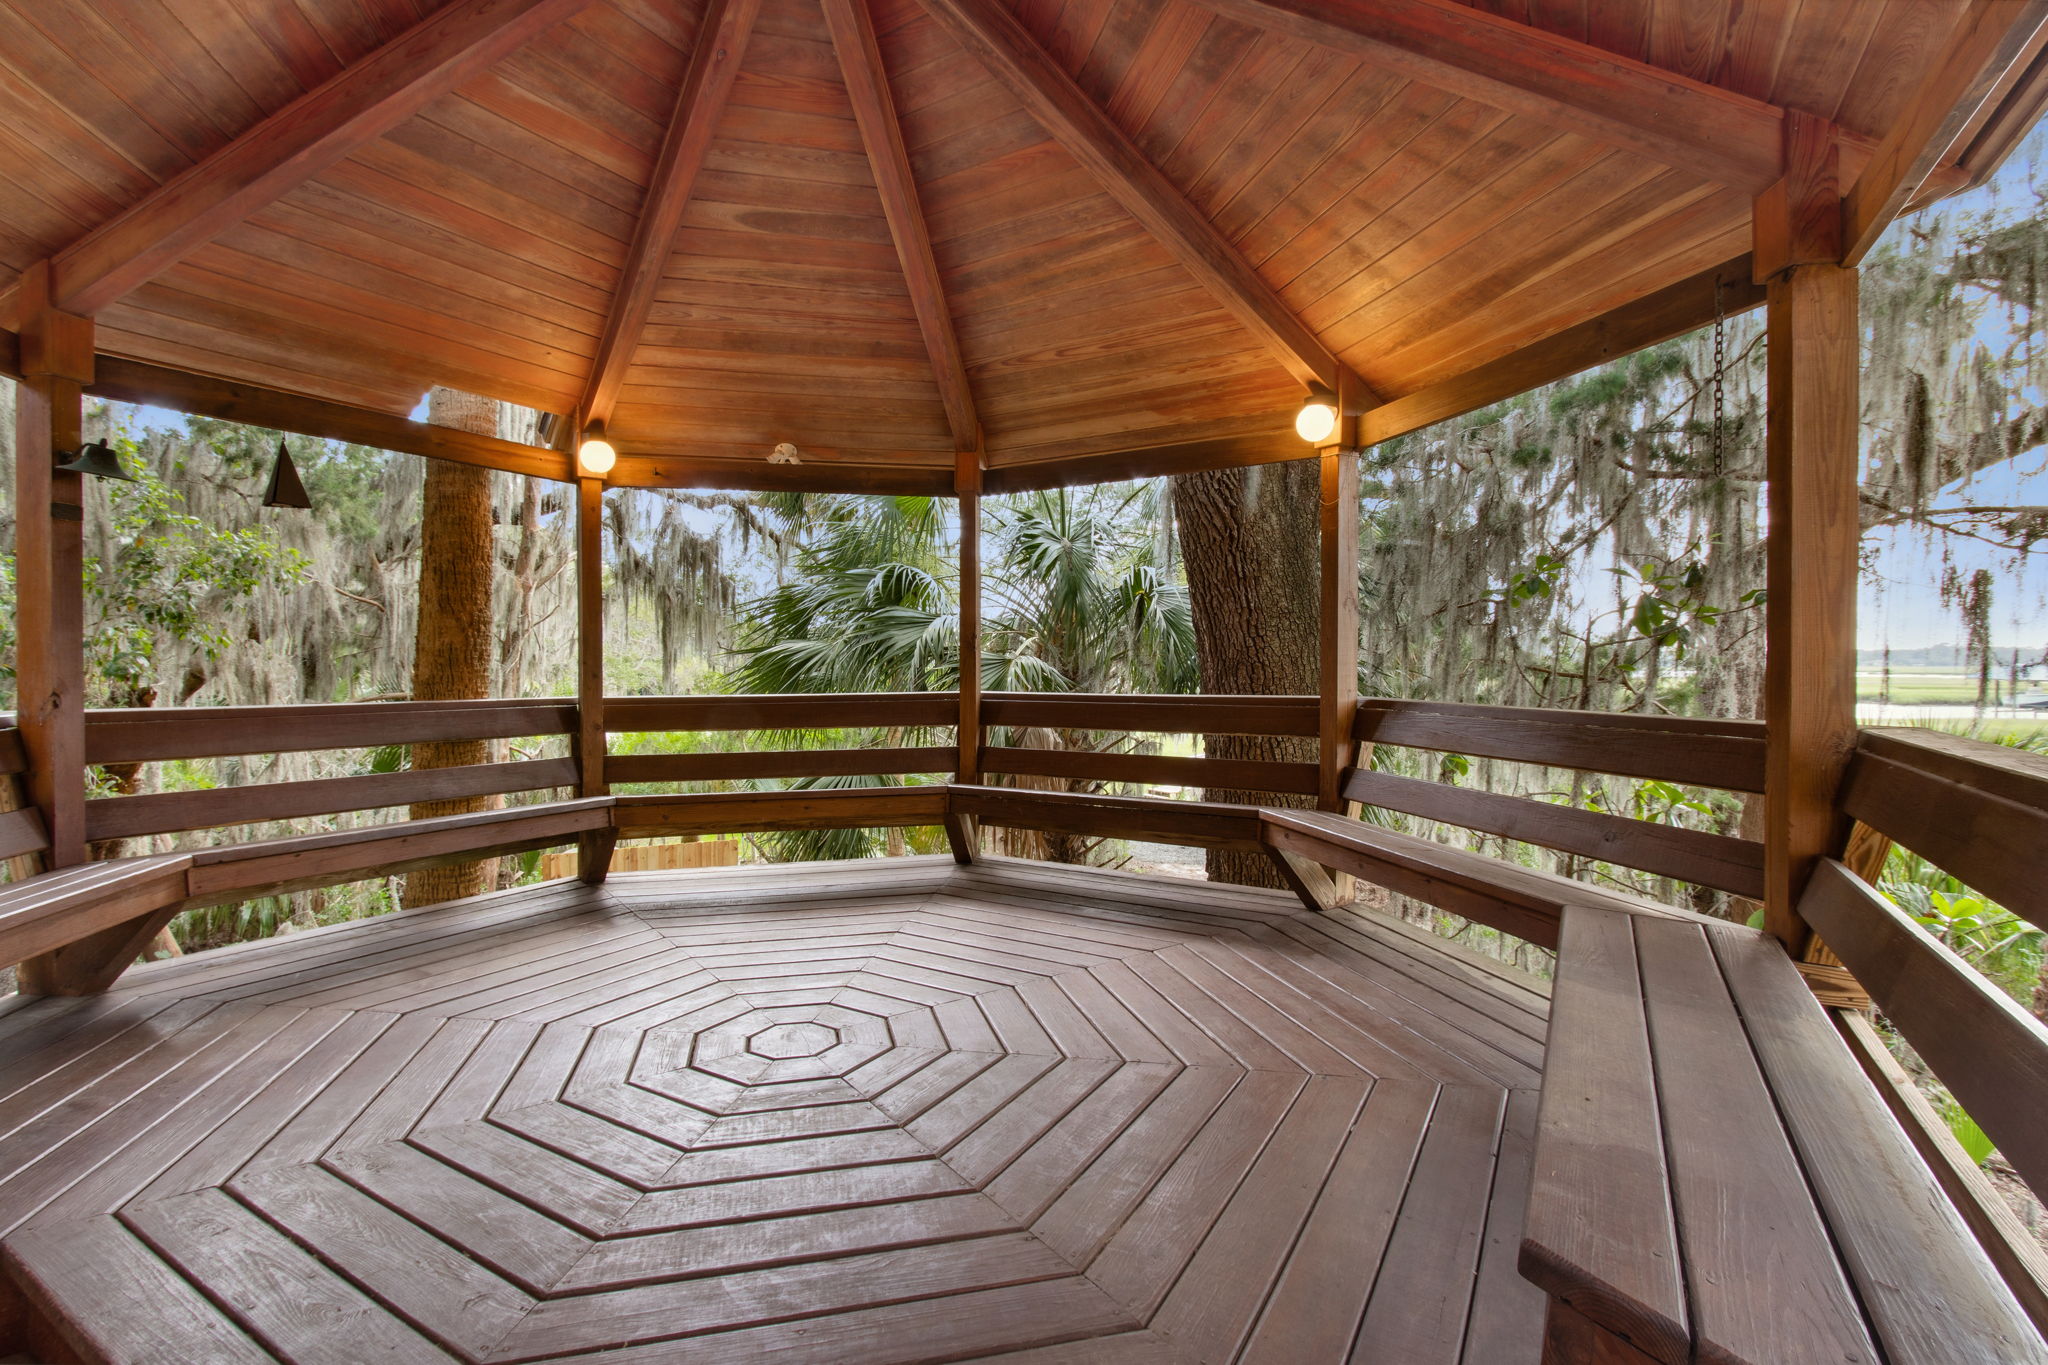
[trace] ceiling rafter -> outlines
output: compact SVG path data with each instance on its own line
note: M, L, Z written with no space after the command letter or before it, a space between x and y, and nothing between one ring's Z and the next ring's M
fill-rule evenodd
M1843 199L1843 264L1856 266L1895 217L1906 211L1923 185L1988 102L2003 92L2008 72L2032 50L2048 18L2048 0L1973 0L1922 84Z
M110 306L213 239L419 112L425 106L519 49L550 27L588 7L595 0L457 0L288 104L56 255L52 263L53 302L66 311L92 315Z
M1337 389L1343 365L1336 355L1303 323L1233 245L1149 160L1124 131L1046 52L1000 0L922 0L926 9L1029 113L1227 309L1259 338L1299 382Z
M1575 133L1756 194L1780 175L1783 108L1450 0L1195 0L1222 16L1339 51L1438 89Z
M708 0L692 55L624 264L580 405L583 422L608 422L650 313L696 180L730 94L762 0Z
M929 356L957 451L980 451L981 435L971 388L917 191L917 187L866 0L820 0L925 346Z

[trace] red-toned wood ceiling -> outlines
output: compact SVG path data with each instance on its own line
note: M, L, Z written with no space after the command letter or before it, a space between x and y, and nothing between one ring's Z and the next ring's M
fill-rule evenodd
M890 156L872 157L846 79L859 44L837 51L820 0L729 0L712 10L721 32L691 76L706 0L593 0L379 134L204 240L98 312L101 350L400 414L440 383L568 414L583 406L637 246L652 262L623 330L610 431L626 453L757 460L786 440L814 461L951 465L966 403L993 466L1280 430L1303 392L1295 354L1323 347L1383 399L1404 395L1744 252L1753 183L1519 104L1288 32L1287 21L1248 25L1249 0L866 0L931 273L885 205ZM0 9L0 283L73 244L442 9L431 0L42 0ZM1471 9L1775 105L1836 120L1859 157L1896 121L1963 10L1962 0L1479 0ZM1214 240L1193 246L1158 227L961 42L962 22L1011 15L1085 120L1105 116ZM658 167L681 159L684 196L672 235L642 229ZM1188 261L1219 245L1256 297L1233 297ZM1274 302L1308 340L1291 352L1257 329ZM1350 9L1442 16L1445 0L1349 0ZM949 327L963 382L950 417L941 387ZM709 84L671 134L686 79Z

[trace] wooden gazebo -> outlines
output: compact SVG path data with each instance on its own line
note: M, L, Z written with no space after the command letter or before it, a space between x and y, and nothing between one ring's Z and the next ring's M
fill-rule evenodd
M2042 0L43 0L0 8L0 256L14 320L0 362L17 380L18 717L2 732L0 947L25 992L0 1024L0 1346L42 1361L1175 1361L2048 1362L2048 1268L1868 1024L1873 999L2035 1189L2048 1194L2048 1033L1870 888L1892 839L2042 924L2048 763L1993 746L1854 724L1858 262L1897 215L1989 174L2048 97ZM1308 457L1322 467L1322 646L1317 697L1106 697L958 694L606 698L597 531L606 485L927 493L961 500L964 659L974 660L980 494ZM1769 711L1763 723L1546 712L1357 697L1356 451L1762 304L1769 340ZM82 706L80 410L95 395L576 484L583 682L574 699L102 711ZM583 877L125 971L180 910L481 856L575 843ZM1760 843L1388 778L1362 759L1399 744L1764 794ZM88 765L542 734L571 737L569 759L87 800ZM606 877L620 836L943 824L954 857ZM1358 803L1404 809L1760 900L1763 933L1391 832L1355 818ZM985 856L982 823L1265 851L1295 896ZM94 862L89 843L517 790L550 798L484 813ZM1053 755L986 744L1007 726L1315 737L1317 763ZM957 727L957 747L608 759L608 733L790 728ZM1560 950L1553 987L1340 900L1355 876ZM430 384L554 413L546 449L409 421ZM1021 790L1003 773L1313 793L1316 811ZM890 789L614 796L609 784L870 772L949 778ZM1295 434L1305 395L1338 412L1325 440Z

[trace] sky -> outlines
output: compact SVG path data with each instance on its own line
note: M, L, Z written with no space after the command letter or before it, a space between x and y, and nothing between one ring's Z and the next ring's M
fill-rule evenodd
M1861 649L1907 649L1962 642L1964 634L1956 609L1942 604L1939 590L1944 574L1943 549L1912 530L1882 529L1864 537L1864 574L1859 594L1858 642ZM2048 651L2048 545L2040 555L2018 558L1989 545L1948 537L1947 558L1965 578L1984 567L1995 574L1992 619L1994 643L2030 653ZM2048 505L2048 451L2027 452L2011 464L1978 475L1966 485L1952 485L1934 505ZM2030 169L2048 153L2048 123L2037 125L1987 185L1942 203L1940 211L1974 213L2006 206L2032 205L2036 198L2027 184ZM2006 334L1994 314L1986 320L1983 336L1994 346L2000 346ZM1911 219L1892 225L1884 240L1894 241L1910 230Z

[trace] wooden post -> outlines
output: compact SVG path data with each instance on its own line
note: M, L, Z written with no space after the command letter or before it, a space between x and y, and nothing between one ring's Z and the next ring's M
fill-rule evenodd
M584 798L606 795L610 790L604 772L606 753L602 570L603 479L579 475L577 482L576 540L578 629L578 728L575 747L579 774L577 793ZM616 834L611 828L579 837L579 878L594 886L606 878Z
M83 660L82 475L54 470L57 457L75 451L82 442L82 390L94 377L94 326L91 319L57 311L49 302L50 268L43 262L30 268L20 279L20 352L23 377L17 392L16 432L17 720L29 759L28 787L32 802L41 810L50 841L46 864L52 868L78 864L86 860Z
M1359 502L1357 398L1340 381L1338 445L1321 451L1319 514L1320 561L1320 773L1317 808L1331 812L1344 812L1343 773L1353 763L1359 643L1358 593Z
M959 505L959 680L958 758L956 781L968 785L981 781L979 751L981 746L980 693L980 500L982 477L979 452L969 451L959 454L956 474Z
M956 783L975 784L981 783L980 749L982 745L980 610L980 499L983 474L979 450L958 453L955 478L959 505L959 660ZM972 817L948 815L945 827L956 862L971 864L979 850L979 829Z
M1804 951L1809 931L1796 912L1796 901L1818 859L1843 847L1847 829L1835 799L1855 745L1855 603L1860 525L1858 499L1858 273L1833 264L1794 265L1770 280L1768 302L1768 582L1765 708L1767 727L1766 927L1797 957Z

